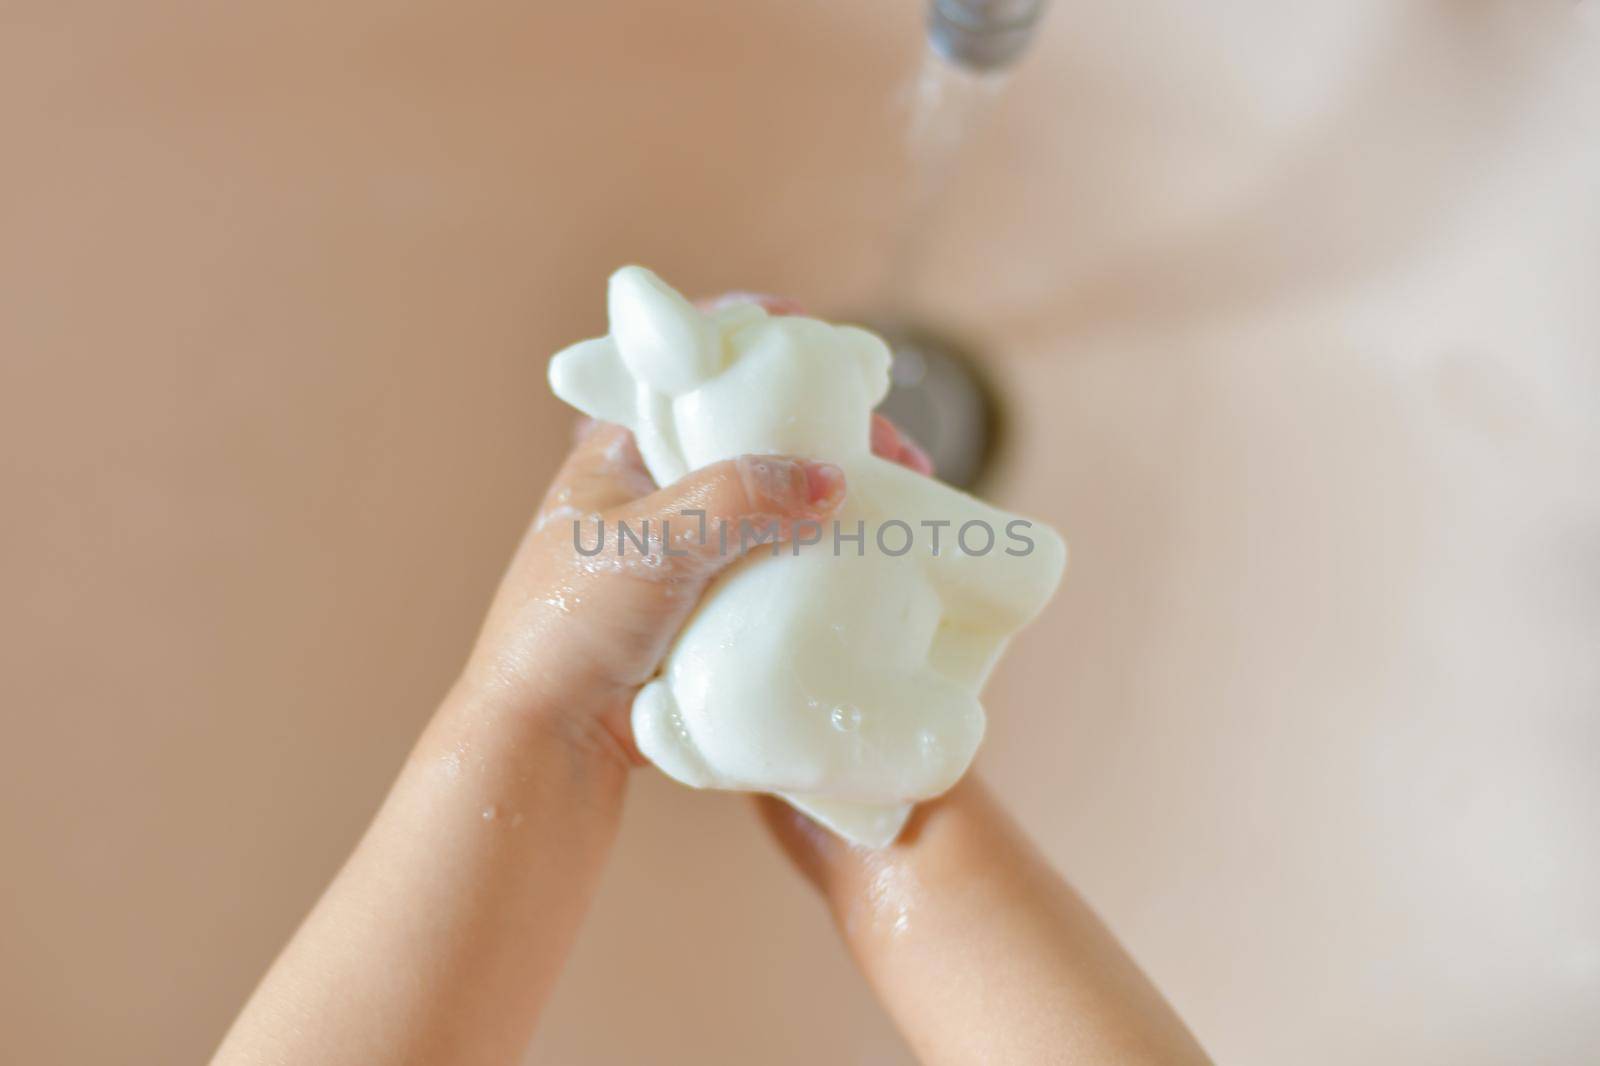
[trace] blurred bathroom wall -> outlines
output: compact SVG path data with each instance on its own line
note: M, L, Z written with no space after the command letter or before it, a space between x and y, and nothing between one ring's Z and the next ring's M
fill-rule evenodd
M1600 16L1595 2L1057 3L1041 40L961 160L921 267L926 313L984 344L1016 429L996 493L1067 531L1075 554L1064 593L996 676L983 773L1134 950L1221 1062L1572 1063L1600 1057L1600 333ZM918 4L679 4L24 2L0 6L0 693L8 738L0 750L0 1023L9 1056L27 1064L199 1061L352 844L456 665L571 423L542 385L545 355L603 327L602 281L613 265L639 260L695 293L738 287L788 292L823 310L858 307L877 287L906 184L897 101L918 58ZM693 794L641 772L607 882L533 1054L538 1063L908 1062L909 1057L739 797Z

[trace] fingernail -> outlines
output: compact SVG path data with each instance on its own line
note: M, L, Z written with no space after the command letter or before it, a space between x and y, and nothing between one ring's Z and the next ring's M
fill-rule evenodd
M935 468L930 455L920 446L906 437L903 441L903 455L906 465L920 473L931 476L935 473Z
M798 302L789 298L754 292L736 291L721 294L704 302L706 310L715 311L739 304L756 304L768 313L774 315L798 315L803 313L804 309Z
M892 423L882 415L873 414L870 425L870 447L873 453L881 457L892 459L898 454L901 444L900 435Z
M807 510L824 506L842 492L844 477L838 467L827 463L797 460L774 456L746 455L739 458L737 466L747 492L755 505L778 511Z
M792 509L808 495L804 473L798 462L774 456L744 455L738 459L737 468L749 498L755 506L780 511Z
M816 507L825 508L842 496L844 487L844 474L838 466L825 462L807 461L803 463L807 487L808 503Z

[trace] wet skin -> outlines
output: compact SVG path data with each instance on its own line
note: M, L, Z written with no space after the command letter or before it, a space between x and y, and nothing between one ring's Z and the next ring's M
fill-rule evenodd
M625 429L588 423L562 467L509 566L464 670L428 725L366 834L247 1003L213 1060L215 1064L512 1064L520 1062L590 902L619 825L627 779L641 762L628 729L629 708L707 585L736 556L694 546L646 567L599 565L574 551L568 518L587 514L635 525L699 508L712 521L792 524L831 517L849 490L837 467L783 456L743 457L703 469L664 489L654 487ZM1183 1025L1090 910L971 776L944 796L919 808L897 843L879 852L850 847L776 800L751 801L801 875L815 887L871 987L922 1061L933 1063L1196 1063L1208 1061ZM931 473L926 455L883 419L874 419L873 451L922 473ZM797 310L789 301L735 295L759 301L775 314Z

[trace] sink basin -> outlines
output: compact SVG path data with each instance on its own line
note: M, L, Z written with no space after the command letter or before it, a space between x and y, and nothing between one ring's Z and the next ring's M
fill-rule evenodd
M1600 439L1596 31L1587 5L1151 0L1147 4L1055 5L1035 47L962 155L928 235L915 303L982 350L1009 429L991 494L1062 528L1074 546L1073 574L1047 614L1018 640L987 692L991 733L978 768L1140 959L1220 1062L1578 1062L1600 1044L1595 654L1600 628ZM17 711L0 766L10 896L0 996L18 1007L6 1039L20 1061L198 1061L341 859L463 655L501 567L567 442L571 419L542 386L547 355L604 327L603 278L621 262L643 262L692 291L775 290L832 313L877 291L906 187L901 94L921 49L917 3L344 3L25 4L0 36L6 239L0 246L0 423L8 517L0 531L0 586L8 590L0 703ZM740 797L693 793L641 771L613 867L535 1048L539 1063L912 1061Z

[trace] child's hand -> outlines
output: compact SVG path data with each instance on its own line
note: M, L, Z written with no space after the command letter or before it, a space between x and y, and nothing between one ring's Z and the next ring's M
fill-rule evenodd
M628 762L637 762L627 718L634 693L652 675L675 635L712 579L738 558L740 522L761 530L776 523L786 538L795 520L828 520L845 497L843 472L831 464L778 456L744 456L710 465L661 490L655 489L627 429L604 423L590 423L558 474L501 585L461 682L477 702L506 713L560 715L562 735ZM619 524L649 539L646 552L630 542L619 552ZM603 534L606 547L590 557L580 553L575 535L588 550ZM723 521L733 532L723 552L716 530ZM663 530L669 530L671 553L663 551Z
M796 520L827 521L846 495L843 472L831 464L780 456L744 456L708 466L663 489L655 487L627 429L588 421L547 494L503 581L457 690L472 702L504 713L560 715L552 724L567 738L631 764L639 762L628 723L633 694L652 674L710 581L738 558L740 522L760 530L776 523L786 538ZM871 439L874 453L924 473L932 473L928 457L881 416L874 416ZM648 524L649 554L640 552L632 541L620 556L617 543L619 522L637 534ZM585 551L593 549L603 524L606 548L590 557L579 553L573 524ZM792 312L792 304L762 299L772 313ZM674 555L661 551L663 530L670 530ZM723 521L729 531L726 547L716 532Z
M621 818L628 766L638 761L628 721L633 694L650 676L710 581L737 557L679 514L703 510L707 526L826 521L848 490L837 467L794 458L750 456L712 465L660 490L650 479L626 430L592 423L564 464L513 560L459 683L434 716L361 843L247 1004L213 1061L221 1066L266 1062L510 1064L521 1060L593 894ZM851 847L773 800L762 801L775 837L826 899L852 952L907 1039L926 1061L1197 1063L1205 1056L1110 936L970 779L919 811L893 847L876 852ZM581 554L574 543L572 521L581 517L586 548L594 543L596 515L613 538L619 521L637 532L648 519L654 555ZM879 418L871 428L874 453L929 473L928 457ZM663 520L672 521L674 555L660 551Z

